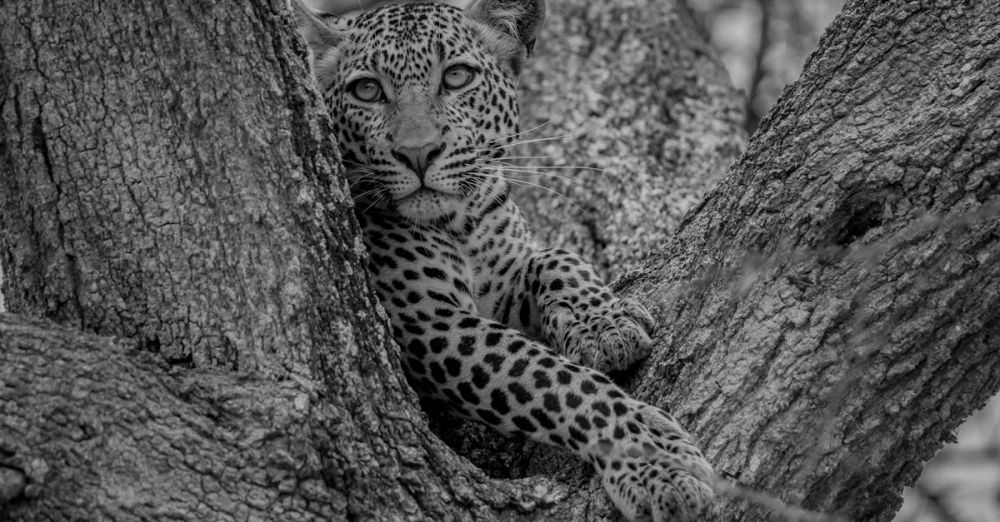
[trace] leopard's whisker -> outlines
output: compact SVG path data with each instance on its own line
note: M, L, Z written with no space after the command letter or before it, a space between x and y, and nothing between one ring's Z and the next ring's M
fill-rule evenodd
M539 142L549 141L563 139L570 136L568 134L564 134L549 137L526 140L520 140L500 145L495 145L492 149L506 149L521 145ZM482 150L492 150L489 148L483 148Z
M552 188L520 179L503 177L502 175L496 174L488 174L481 172L476 174L485 177L493 177L507 181L515 184L521 186L539 188L547 191L564 199L576 208L582 211L582 207L569 197Z
M372 195L377 194L381 191L381 187L375 187L367 190L363 190L357 194L352 194L352 197L357 200L359 200ZM361 189L361 187L358 188Z
M355 173L353 174L348 174L347 178L349 182L360 181L365 181L377 179L377 177L372 173Z
M527 134L536 131L549 124L554 120L551 118L529 129L521 131L511 134L507 135L504 139L508 139Z
M549 159L549 156L544 156L541 155L537 156L502 156L498 158L489 158L483 161L499 161L515 159Z
M569 165L534 165L528 166L512 163L500 161L494 161L494 163L513 167L521 169L545 169L568 170L584 170L600 172L604 172L606 169L594 167Z
M570 170L579 171L576 167L554 168L552 167L542 168L531 166L523 166L514 164L500 163L501 164L486 165L487 168L502 170L507 170L514 172L528 174L533 174L565 179L570 179L560 173L548 172L547 169L552 168L557 171ZM590 172L603 173L603 170L598 170L584 169Z
M381 187L378 187L373 189L366 191L356 195L352 195L353 199L357 200L361 200L368 197L378 193L382 190Z
M540 172L531 170L506 167L501 167L487 166L486 168L505 174L521 174L545 176L556 179L560 179L578 186L583 186L583 183L578 180L573 179L569 177L547 172Z
M370 204L360 213L364 214L370 210L377 205L383 202L384 195L378 194L376 198L374 198Z
M356 173L345 176L349 182L360 181L367 181L376 179L375 175L368 173Z
M359 186L364 185L378 185L376 177L364 175L360 175L358 176L354 176L347 179L349 185L352 189Z
M414 234L418 231L420 227L415 221L411 220L407 220L407 229L409 233L410 231L411 236L416 235Z

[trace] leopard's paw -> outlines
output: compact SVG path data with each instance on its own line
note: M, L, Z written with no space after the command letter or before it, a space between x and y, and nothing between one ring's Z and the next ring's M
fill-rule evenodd
M641 403L633 403L634 409L624 416L611 431L611 436L597 441L597 451L600 456L598 469L602 476L602 484L615 505L628 520L674 521L698 521L709 509L714 495L711 485L714 475L711 467L697 448L690 442L690 438L670 416L658 409Z
M563 299L542 308L542 329L546 339L553 348L573 360L602 372L621 370L649 356L652 346L650 337L655 325L654 319L644 306L634 299L612 297L606 300L583 301L573 304Z

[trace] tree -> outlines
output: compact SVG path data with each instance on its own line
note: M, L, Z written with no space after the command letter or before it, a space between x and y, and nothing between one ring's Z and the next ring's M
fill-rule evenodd
M22 315L0 317L0 509L10 518L231 518L597 519L613 511L579 465L549 455L527 460L548 475L515 481L490 479L434 437L406 384L360 263L363 258L326 118L306 80L303 51L279 5L149 6L136 10L74 4L48 9L26 2L0 5L2 103L0 245L8 306ZM1000 353L990 345L1000 332L999 97L991 79L1000 77L1000 7L988 2L914 3L855 0L833 24L797 81L764 120L740 160L639 270L623 275L618 288L651 304L661 324L654 355L629 378L638 397L670 408L695 434L722 475L790 503L859 520L885 520L899 504L898 492L957 424L1000 386ZM553 6L549 39L589 57L629 66L595 84L571 83L568 102L596 101L559 114L555 133L578 126L577 113L658 114L648 140L641 119L609 118L616 130L577 134L554 151L573 165L614 154L640 169L668 158L702 188L737 151L738 102L693 30L683 9L670 3L634 0L609 5L566 0ZM599 235L552 234L556 240L595 237L606 261L637 255L647 243L625 239L628 224L653 222L663 215L627 205L593 182L589 190L573 192L583 218L561 230L603 230L606 217L624 225ZM606 186L636 192L657 188L669 171L657 169ZM740 499L729 501L719 519L760 520L773 515ZM557 86L531 72L529 100L544 104ZM571 54L555 73L595 74L602 68ZM693 134L672 134L694 121L705 142L684 151L660 149L676 141L698 143ZM662 86L647 87L653 66L671 72ZM682 50L658 54L667 41ZM663 40L637 45L655 31Z

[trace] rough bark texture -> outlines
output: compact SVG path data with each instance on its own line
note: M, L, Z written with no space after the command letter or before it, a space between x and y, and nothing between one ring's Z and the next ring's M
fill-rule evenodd
M145 357L126 355L110 342L83 338L6 318L0 351L0 487L3 516L18 519L152 518L169 515L200 521L218 516L298 519L389 516L441 517L451 513L478 519L491 502L510 502L520 489L513 484L479 486L483 474L448 451L429 431L402 373L370 289L350 203L340 179L329 124L307 80L303 49L284 12L284 3L185 6L171 3L110 10L99 4L17 2L0 6L0 113L2 117L0 215L0 250L6 278L3 289L12 311L133 339L122 343L157 355L177 368L175 375ZM236 374L208 373L212 367L240 371Z
M340 184L327 123L306 83L300 48L276 5L187 8L167 4L138 12L75 4L34 12L32 2L0 6L0 112L2 116L0 242L10 309L121 337L116 341L9 315L0 319L0 515L16 519L108 518L453 519L601 519L613 514L603 493L578 464L552 457L528 464L565 482L536 477L517 481L490 480L431 436L401 373L368 288L350 208ZM999 94L992 79L1000 77L1000 6L979 2L924 5L868 0L850 3L734 169L641 272L626 276L620 287L652 304L662 322L656 353L633 380L640 397L680 414L724 474L786 500L864 520L888 519L898 502L898 491L959 421L998 389L1000 353L989 348L1000 333ZM651 165L692 148L692 181L677 182L703 187L721 165L710 155L736 151L728 102L708 103L721 81L705 71L674 77L691 101L686 123L712 132L701 147L650 152L649 145L693 141L659 127L670 110L659 111L657 139L638 140L647 111L597 103L587 111L622 111L582 140L624 128L623 133L570 151L564 142L553 152ZM659 2L633 2L626 11L565 0L552 19L592 21L567 24L567 39L601 50L610 34L621 34L621 47L581 54L630 61L640 34L606 29L652 19ZM735 501L719 519L764 520L768 515ZM618 88L606 100L661 95L662 91ZM637 213L652 223L670 214L649 202ZM638 177L636 192L659 176L636 167L621 171ZM653 53L629 68L662 67ZM584 79L566 87L582 100ZM674 107L669 96L644 107Z
M587 0L550 1L545 27L539 38L538 51L525 72L521 99L523 139L530 142L514 150L513 156L540 156L518 163L557 167L514 177L549 188L522 187L517 198L538 236L548 244L563 246L581 252L613 279L665 244L681 219L721 177L742 150L745 140L741 94L736 91L683 2L655 0L616 0L610 3Z
M899 489L916 478L921 466L969 413L982 406L1000 387L1000 91L995 80L1000 77L1000 4L989 2L918 3L854 1L830 27L797 83L788 88L750 143L747 152L722 183L686 221L667 247L623 287L653 303L664 325L657 341L671 350L659 350L637 378L639 396L671 407L704 445L719 471L745 484L806 507L859 520L888 520L899 505ZM729 519L756 520L761 515L738 507L728 513Z
M0 514L15 520L132 520L137 519L228 520L458 519L475 520L493 519L495 513L550 505L567 495L567 487L541 479L529 484L491 482L431 437L414 411L415 400L409 390L374 383L366 404L351 394L333 395L328 385L303 378L268 380L220 369L181 369L135 347L131 341L93 336L45 322L0 314L0 378L4 384L0 400L0 470L14 472L8 481L0 472L0 496L10 484L21 486L0 501ZM355 367L353 386L362 387L378 378Z
M4 162L11 167L3 179L1 237L8 278L4 288L10 310L50 318L89 330L140 338L170 360L227 366L279 375L307 365L311 335L304 321L296 320L319 295L344 302L344 310L372 310L362 291L365 279L355 272L362 255L352 246L356 232L345 190L336 182L335 145L326 137L315 106L301 83L302 59L292 63L292 40L275 33L285 22L271 9L217 9L205 11L172 6L146 6L147 11L104 11L73 5L52 9L21 3L4 6ZM378 321L362 316L331 324L331 332L353 330L366 338L378 330ZM326 264L327 282L314 272L313 264ZM340 251L326 248L326 243L348 246Z

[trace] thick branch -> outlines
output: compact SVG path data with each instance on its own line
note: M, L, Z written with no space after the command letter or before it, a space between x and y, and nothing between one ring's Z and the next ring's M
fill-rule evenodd
M25 474L27 486L8 514L15 516L74 519L143 517L154 518L180 514L207 519L225 515L238 518L279 513L297 521L334 515L349 499L326 485L324 473L331 455L322 450L338 443L334 427L345 414L321 399L320 385L304 380L265 382L223 372L173 370L125 342L78 333L48 323L0 315L0 393L1 466Z
M625 284L630 292L655 302L664 325L658 340L672 349L658 352L640 379L639 393L671 407L699 436L722 473L791 502L861 520L888 520L900 503L899 491L967 415L984 404L1000 384L1000 206L1000 93L988 79L1000 77L1000 5L978 2L962 8L926 8L912 4L858 1L850 4L829 30L797 83L787 90L729 176L688 219L666 249L647 263L645 271ZM736 507L729 519L755 520L761 517Z
M423 419L412 414L412 395L392 411L373 403L367 412L325 393L323 383L301 378L271 381L225 371L177 370L124 341L84 334L49 323L0 313L0 472L0 486L20 482L21 488L0 488L0 513L13 519L91 519L98 515L109 520L175 518L198 521L223 517L293 520L382 519L493 519L494 513L552 506L567 495L567 488L543 480L525 484L490 482L434 439L420 436Z

